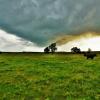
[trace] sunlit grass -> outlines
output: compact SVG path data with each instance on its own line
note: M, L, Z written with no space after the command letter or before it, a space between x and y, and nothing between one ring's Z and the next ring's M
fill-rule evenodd
M81 54L82 55L72 54L24 54L0 54L0 100L100 100L100 55L99 55L93 60L88 60Z

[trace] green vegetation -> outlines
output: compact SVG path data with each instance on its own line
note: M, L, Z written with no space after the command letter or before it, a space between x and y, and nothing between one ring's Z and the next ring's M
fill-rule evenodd
M96 58L93 60L89 59L88 61L82 54L49 54L27 53L3 53L1 54L0 55L0 100L100 100L100 55L98 54Z

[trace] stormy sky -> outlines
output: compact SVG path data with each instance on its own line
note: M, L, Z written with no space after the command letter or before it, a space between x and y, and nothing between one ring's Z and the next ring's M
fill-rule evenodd
M99 33L100 31L100 0L0 0L0 30L1 28L0 35L0 40L2 44L6 43L8 39L7 36L3 35L6 32L7 35L8 33L14 35L19 38L24 39L24 40L32 43L39 47L43 47L47 45L52 42L55 42L57 39L58 38L68 35L72 35L79 34L86 32L95 32ZM2 35L7 40L3 40L2 42ZM26 45L25 44L22 46L26 46L27 44L25 41ZM11 48L14 46L10 44ZM9 37L11 36L10 34ZM15 41L14 39L13 42Z

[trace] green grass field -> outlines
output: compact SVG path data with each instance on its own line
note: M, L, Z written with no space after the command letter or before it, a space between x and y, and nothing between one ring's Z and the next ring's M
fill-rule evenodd
M100 55L98 54L96 58L93 60L89 59L88 61L82 54L48 54L28 53L16 53L18 54L12 53L2 53L4 54L0 54L0 100L100 100Z

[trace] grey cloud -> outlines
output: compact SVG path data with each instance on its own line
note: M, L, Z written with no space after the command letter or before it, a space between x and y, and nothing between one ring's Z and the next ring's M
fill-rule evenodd
M74 34L82 32L87 30L92 31L96 30L99 31L100 23L100 0L0 0L0 27L5 30L13 34L15 34L21 37L36 43L38 45L42 46L53 40L58 36L66 34Z

